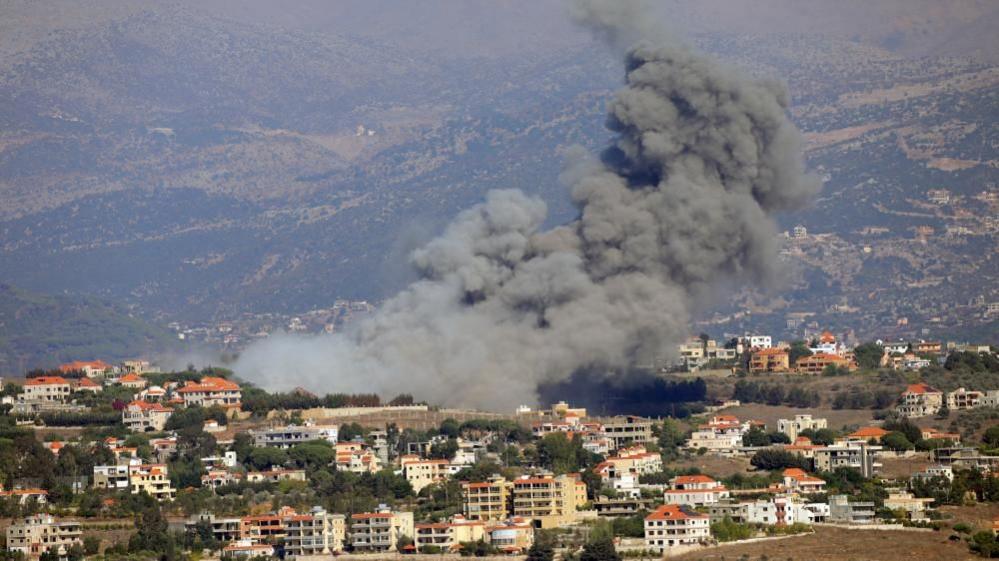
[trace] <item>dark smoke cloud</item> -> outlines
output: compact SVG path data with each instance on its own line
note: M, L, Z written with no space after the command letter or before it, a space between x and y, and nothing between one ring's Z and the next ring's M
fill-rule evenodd
M642 358L671 351L687 335L690 316L712 287L729 279L766 283L777 275L775 212L794 209L812 198L820 183L804 171L799 134L786 116L787 97L779 84L751 80L679 45L658 40L635 3L586 1L575 4L574 17L614 45L642 38L626 55L626 82L609 106L608 127L617 133L616 141L597 159L577 150L571 154L563 177L580 212L575 223L541 232L547 209L542 201L514 189L490 192L485 202L460 214L442 235L411 255L422 278L392 299L353 333L331 337L276 337L248 348L235 368L243 376L273 387L303 386L340 391L408 392L434 402L496 408L537 401L539 385L556 386L577 371L622 372Z

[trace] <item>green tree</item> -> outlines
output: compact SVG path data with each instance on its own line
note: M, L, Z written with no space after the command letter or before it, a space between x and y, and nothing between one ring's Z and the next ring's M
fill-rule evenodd
M859 345L853 349L856 362L860 368L873 370L879 368L881 363L881 359L884 353L883 347L875 342L870 342Z
M84 553L87 555L93 555L98 553L100 548L101 541L99 537L94 535L88 535L83 537L83 543Z
M589 541L585 544L580 555L580 561L621 561L621 557L616 550L611 535L600 535Z
M914 445L902 432L890 432L882 437L881 442L888 449L895 451L905 451L914 449Z
M995 425L990 427L984 432L983 437L983 442L991 448L999 448L999 425Z

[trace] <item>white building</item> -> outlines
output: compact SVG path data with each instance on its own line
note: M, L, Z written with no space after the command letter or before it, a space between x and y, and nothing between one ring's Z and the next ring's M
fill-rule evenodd
M323 440L335 445L338 439L338 427L334 425L328 426L316 426L310 422L300 426L290 425L282 427L248 431L254 440L254 445L258 447L291 448L297 444L317 440Z
M65 403L72 391L70 383L64 378L59 376L40 376L42 377L29 378L25 381L21 398L23 401L34 402L52 402Z
M710 539L710 517L680 505L662 505L644 519L645 548L663 554L674 547L695 545L706 542Z
M346 535L345 516L338 514L331 514L321 507L316 506L307 514L290 516L285 521L286 535L284 539L285 556L295 557L310 555L328 555L343 551Z
M122 420L124 425L131 431L136 432L159 431L163 431L167 421L174 411L169 407L164 406L158 403L151 403L138 400L130 403L122 410Z
M823 418L814 418L809 414L795 415L794 419L779 419L777 425L777 431L786 434L793 443L802 431L809 430L813 431L827 428L827 420Z
M671 489L664 491L664 502L669 505L679 505L700 506L713 504L729 497L729 492L726 487L709 476L703 475L680 475L670 481Z
M26 556L36 558L46 551L54 550L62 559L66 556L70 548L74 545L82 545L82 532L80 523L76 521L58 521L52 516L48 514L37 514L7 527L6 534L6 544L9 551L22 553Z

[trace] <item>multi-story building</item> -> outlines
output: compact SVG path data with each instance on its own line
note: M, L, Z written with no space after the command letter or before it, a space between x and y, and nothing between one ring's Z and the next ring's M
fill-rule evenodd
M299 469L289 469L272 467L272 469L258 472L248 472L246 478L247 482L252 483L257 483L268 482L275 483L283 481L306 481L306 475L305 470Z
M699 425L697 430L693 431L685 447L696 450L702 448L714 452L730 452L742 446L743 435L750 429L750 424L741 422L736 417L729 415L716 415L708 423Z
M364 513L358 513L351 515L351 544L354 552L381 552L396 551L396 545L400 538L404 536L414 538L414 521L412 512L392 512L384 509L378 512Z
M238 517L218 517L211 513L205 512L200 515L191 517L185 522L185 526L188 531L194 531L199 523L207 523L211 528L213 537L220 543L227 544L238 540L242 538L243 530L242 519Z
M916 521L928 519L927 513L934 499L930 498L917 498L911 493L906 491L896 490L889 493L883 504L884 508L894 511L899 510L904 511L909 519Z
M814 431L827 428L827 420L823 418L814 418L809 414L795 415L794 419L779 419L777 425L778 432L786 434L793 443L796 440L799 434L803 431L807 430Z
M462 483L463 512L466 519L496 522L505 520L512 509L512 483L501 477L496 476L485 482Z
M729 496L729 491L723 484L706 475L681 475L670 480L670 489L664 491L664 503L671 505L681 505L698 506L714 504Z
M605 484L612 485L614 481L626 476L636 477L645 474L657 473L662 471L662 459L660 454L648 452L644 446L638 445L619 449L616 455L609 457L594 468L595 472L600 475L602 480Z
M485 530L486 541L506 554L519 554L527 551L534 542L534 529L528 520L521 518L512 518L502 523L488 525Z
M57 553L60 558L65 558L71 547L75 545L82 545L82 532L80 523L75 521L58 521L52 516L48 514L38 514L24 519L7 527L6 534L6 549L12 552L21 553L30 558L37 558L43 553L50 551Z
M248 431L254 441L254 445L258 447L290 448L300 443L317 440L323 440L335 445L338 438L338 427L334 425L328 426L317 426L310 423L301 426L291 425L290 426Z
M552 528L573 523L577 518L576 509L581 506L579 488L582 487L583 501L585 501L585 484L575 476L561 475L554 477L547 476L539 477L524 476L513 481L513 515L534 520L540 528Z
M411 455L406 455L400 459L403 475L411 485L415 493L419 493L423 488L446 479L449 473L450 462L446 460L436 459L421 459L417 456Z
M175 495L175 490L171 485L166 464L141 464L129 466L129 487L132 494L146 493L160 501L173 499Z
M132 389L136 389L140 390L146 387L148 383L145 379L138 374L134 373L128 373L118 378L118 385Z
M912 475L912 479L932 479L938 477L946 479L948 481L953 481L954 477L953 469L949 466L941 465L930 465L925 470L917 472Z
M880 471L882 464L878 462L878 454L882 450L881 446L870 445L865 442L850 442L847 443L818 448L814 456L815 466L818 471L826 471L831 472L841 467L851 468L860 472L862 476L868 478L872 477Z
M972 409L981 406L981 402L985 396L983 392L971 390L967 390L961 387L947 394L947 405L949 409L954 410Z
M343 551L346 535L345 526L345 516L338 514L331 514L321 507L313 507L309 514L293 515L286 518L285 523L286 532L283 543L286 557L294 557L312 555L328 555Z
M111 374L115 371L113 366L101 360L93 361L75 361L62 364L58 367L61 373L68 374L79 372L90 378Z
M624 447L633 444L642 444L654 441L652 430L652 421L641 417L633 416L619 416L606 420L603 424L603 433L605 437L611 440L615 449Z
M897 412L907 417L922 417L936 414L942 408L944 401L944 397L942 392L924 383L909 384L906 389L902 394L899 403L896 408Z
M43 505L47 503L48 493L46 490L37 488L20 488L7 491L0 491L0 498L15 501L22 506L32 501L39 505Z
M33 402L50 402L65 403L69 396L72 390L70 383L64 378L60 376L41 376L26 379L21 396L22 401Z
M472 542L485 539L485 523L481 521L469 521L459 517L455 517L450 522L438 523L424 523L415 525L414 545L419 549L426 548L436 548L445 552L457 550L462 542Z
M707 541L710 537L710 517L706 514L702 514L682 505L662 505L644 519L645 548L662 554L675 547L695 545Z
M767 347L753 351L750 358L749 371L752 373L773 373L788 372L790 369L789 354L786 349Z
M241 559L268 558L275 556L275 547L267 543L255 543L251 540L247 539L243 539L230 543L223 547L220 556L223 559Z
M226 379L218 377L204 377L198 382L188 381L186 385L176 390L186 406L196 405L204 407L220 406L225 408L238 409L241 405L241 391L238 384Z
M760 500L736 503L730 502L717 503L708 507L709 514L712 521L718 521L728 518L735 522L745 524L780 525L788 525L796 523L810 524L824 521L828 516L828 505L824 503L804 503L796 502L787 497L777 497L770 500Z
M789 493L814 494L824 492L826 482L820 478L808 474L803 470L799 468L786 468L782 475L782 479L781 490Z
M829 520L835 522L839 522L855 524L868 524L874 522L875 512L875 504L872 502L850 502L848 495L833 495L829 497Z
M750 335L744 338L750 349L767 349L772 348L772 337L768 335Z
M364 442L340 442L335 445L335 461L337 470L346 471L354 473L375 473L381 469L381 461L377 454L372 450Z
M97 394L103 392L103 386L100 384L89 378L83 377L75 384L75 390L79 392L89 392L93 394Z
M853 364L848 358L835 354L827 352L819 352L799 358L795 363L795 371L801 374L810 374L815 375L822 374L827 367L832 366L838 368L845 368L851 370L855 368Z
M151 403L138 400L130 402L122 411L122 420L124 425L130 430L134 432L163 431L167 421L173 412L173 409L157 403Z

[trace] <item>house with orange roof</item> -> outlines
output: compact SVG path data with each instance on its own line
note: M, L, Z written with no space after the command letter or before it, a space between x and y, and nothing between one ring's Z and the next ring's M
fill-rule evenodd
M70 383L64 378L60 376L40 376L26 379L23 388L22 400L28 402L50 402L65 403L71 393L72 389Z
M868 442L873 441L879 443L883 437L890 432L880 427L870 426L867 427L862 427L851 433L845 436L842 440L848 442Z
M823 446L814 444L810 438L802 436L798 436L792 444L783 445L783 449L790 452L801 455L803 457L810 459L814 458L815 451Z
M944 396L942 392L924 383L909 384L902 394L896 409L898 413L907 417L914 418L929 416L938 413L944 403Z
M59 365L59 370L64 374L70 374L78 372L83 373L86 377L90 378L112 374L115 369L112 365L100 360L93 361L75 361Z
M362 442L338 442L335 446L335 461L337 470L345 471L349 471L353 473L375 473L381 470L381 462L377 455L368 445Z
M930 428L925 428L921 430L921 435L924 440L946 440L952 442L955 446L961 444L961 437L960 433L945 432Z
M775 373L788 372L790 369L789 352L785 349L769 347L754 350L751 355L749 366L750 373Z
M76 391L87 391L95 394L99 393L103 391L103 386L95 382L89 378L81 378L76 384Z
M141 390L146 387L147 381L137 373L128 373L118 378L118 385L129 388Z
M810 475L800 468L788 468L783 471L782 477L783 481L782 488L785 492L808 494L820 493L824 492L826 483L823 479Z
M847 358L834 353L822 352L816 352L811 355L800 357L795 363L795 370L797 373L815 375L822 374L825 369L830 366L837 368L845 368L849 370L855 370L856 366Z
M166 422L173 413L173 409L158 403L153 403L137 400L129 403L122 411L122 422L131 432L156 432L164 430Z
M723 453L732 453L742 446L743 435L750 430L751 426L750 422L742 422L737 418L731 415L716 415L707 423L698 426L697 430L693 431L690 438L686 444L687 448L695 450L703 448L710 452Z
M684 505L668 504L659 507L644 519L644 533L646 549L661 553L665 553L671 549L683 546L692 546L708 542L710 538L710 517L706 514L699 513Z
M729 491L723 484L706 475L695 474L677 476L670 480L670 489L664 490L664 503L671 505L684 505L697 506L710 505L729 497Z
M7 499L16 499L19 505L24 505L33 500L38 504L46 504L48 492L44 489L32 488L26 489L15 489L7 491L0 491L0 498Z
M168 473L168 468L166 464L131 464L129 468L129 486L131 494L138 494L145 493L160 501L172 500L176 492L172 486Z
M56 456L58 456L60 452L65 446L63 442L59 441L50 441L43 443L43 446L51 452Z
M241 405L241 390L235 382L219 377L204 377L198 382L188 381L184 386L177 389L175 393L182 398L185 405L190 406L195 405L205 407L220 406L226 408L239 409Z

